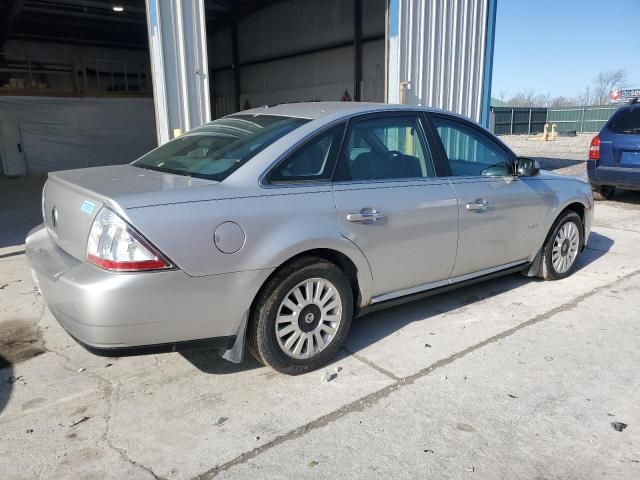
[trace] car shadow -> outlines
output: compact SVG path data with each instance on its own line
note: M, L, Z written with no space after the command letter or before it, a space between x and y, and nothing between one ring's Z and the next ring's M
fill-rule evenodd
M640 191L626 190L616 190L616 191L610 201L615 203L615 202L628 204L635 205L640 205Z
M548 157L543 157L535 156L534 158L539 161L542 169L545 170L551 171L565 168L581 164L585 164L587 160L579 160L563 159Z
M0 413L4 410L9 401L15 382L19 380L14 377L14 372L12 364L4 356L0 355Z
M236 373L262 367L262 365L254 359L252 355L245 349L245 357L242 363L237 364L223 359L219 351L213 350L199 350L180 352L181 356L203 373L219 375L223 375Z
M580 255L577 260L576 267L576 271L580 271L603 256L610 251L611 247L615 244L615 241L609 237L593 231L590 234L586 249Z
M545 281L536 277L526 277L517 273L472 285L377 312L355 319L345 343L345 347L352 353L356 353L381 340L394 334L408 325L417 321L425 322L436 316L450 313L463 308L468 308L487 298L503 294L528 284ZM614 243L612 239L594 232L590 236L589 245L596 244L598 249L592 248L585 249L579 257L576 271L582 270L606 254Z

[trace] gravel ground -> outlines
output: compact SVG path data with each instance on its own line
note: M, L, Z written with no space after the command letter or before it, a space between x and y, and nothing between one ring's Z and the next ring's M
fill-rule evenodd
M511 147L517 155L531 157L538 159L543 169L554 171L558 173L586 178L586 163L590 142L594 134L582 134L575 137L558 137L556 141L541 142L541 136L529 137L525 135L510 135L500 136L501 140Z

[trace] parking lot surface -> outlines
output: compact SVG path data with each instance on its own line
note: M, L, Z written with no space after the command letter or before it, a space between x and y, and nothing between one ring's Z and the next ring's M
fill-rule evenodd
M296 377L283 376L248 359L241 365L231 364L206 351L121 358L101 358L84 351L61 329L34 290L23 252L24 233L38 221L40 180L3 180L0 188L0 286L0 466L2 479L43 478L67 479L350 478L580 478L640 479L640 224L640 193L621 192L611 202L597 203L592 238L580 258L578 272L563 281L547 282L513 275L356 319L340 357L322 370Z

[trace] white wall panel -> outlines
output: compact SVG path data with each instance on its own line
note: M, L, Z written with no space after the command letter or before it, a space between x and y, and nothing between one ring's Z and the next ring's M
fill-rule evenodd
M66 169L128 163L157 146L153 100L149 98L88 98L26 97L0 96L0 124L7 122L17 125L20 131L28 175Z
M260 62L240 68L240 107L255 106L285 102L317 100L339 101L346 89L354 96L354 66L353 33L354 0L292 0L277 3L258 10L238 23L239 63ZM222 68L232 65L230 27L209 34L211 38L209 53L214 71L214 116L218 117L235 111L232 70ZM362 43L362 99L369 101L384 101L384 69L385 41L381 39ZM363 0L363 39L384 35L385 31L386 0ZM332 46L336 48L265 62L261 60Z
M491 16L491 9L495 10L495 0L389 0L389 56L388 101L392 103L403 103L436 107L460 113L477 121L481 119L483 108L483 97L487 95L487 81L490 70L487 66L487 46L493 35Z
M238 25L238 36L239 56L242 62L257 60L351 40L353 36L353 0L291 0L277 3L261 9L241 20Z

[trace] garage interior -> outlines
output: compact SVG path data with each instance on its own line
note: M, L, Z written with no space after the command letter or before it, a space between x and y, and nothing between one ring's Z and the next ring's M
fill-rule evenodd
M56 170L131 162L152 148L209 120L248 108L290 102L317 101L372 101L429 105L453 110L480 121L488 107L495 0L440 0L436 2L396 0L174 0L3 0L0 9L0 176L38 175Z
M14 0L3 3L0 44L0 132L2 171L5 175L40 174L53 170L129 162L156 145L146 6L144 0L130 0L114 2L75 0ZM384 101L385 20L386 0L301 0L264 2L252 0L205 0L209 68L210 116L215 118L252 107L293 101L350 100Z

